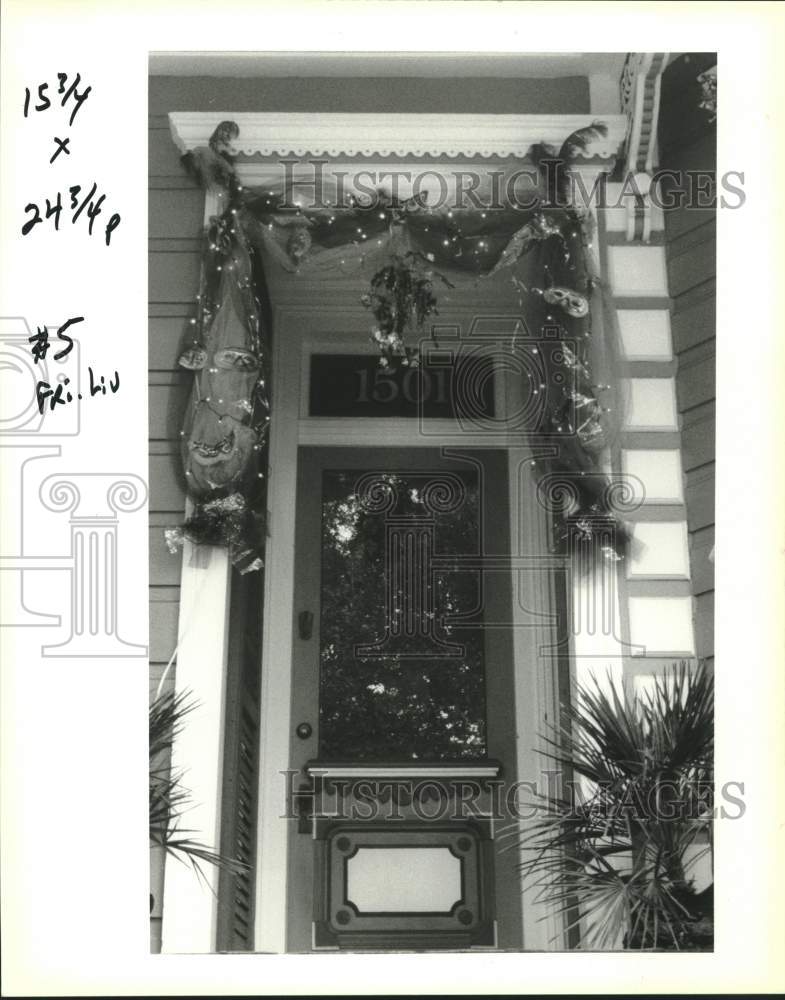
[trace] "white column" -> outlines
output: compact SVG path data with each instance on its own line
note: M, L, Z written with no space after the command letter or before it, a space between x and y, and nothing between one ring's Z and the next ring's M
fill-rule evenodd
M211 849L219 850L221 811L231 567L228 550L224 547L196 546L186 540L183 553L175 678L175 691L185 693L196 706L188 715L172 751L172 769L183 771L183 786L190 791L192 805L180 824L189 831L188 836ZM216 933L218 870L208 864L202 865L203 879L188 865L169 855L165 863L162 929L162 951L173 953L207 953L216 950ZM204 224L225 209L223 194L208 191L205 197ZM185 517L191 513L191 503L187 504Z
M191 805L180 823L192 839L212 849L219 847L230 585L231 566L227 549L220 547L194 546L186 541L183 557L175 691L184 693L196 706L187 716L181 732L173 746L172 769L183 773L182 785L191 793ZM201 866L205 878L199 878L192 868L171 855L166 859L163 904L162 951L173 953L206 953L215 951L218 871L208 863Z

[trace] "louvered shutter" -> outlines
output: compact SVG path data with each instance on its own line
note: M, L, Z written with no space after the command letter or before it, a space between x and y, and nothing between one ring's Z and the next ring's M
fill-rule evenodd
M243 576L233 574L226 704L226 721L221 828L221 853L249 866L240 874L222 871L219 876L217 935L216 946L219 951L249 951L254 949L254 932L258 783L259 731L260 653L263 573L257 572Z

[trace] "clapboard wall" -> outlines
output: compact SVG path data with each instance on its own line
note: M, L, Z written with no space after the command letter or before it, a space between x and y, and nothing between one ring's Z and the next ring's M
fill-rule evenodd
M688 197L683 205L665 211L669 291L673 302L672 325L674 348L678 361L677 395L682 431L682 453L689 533L692 588L695 605L695 634L697 655L711 661L714 654L714 565L709 557L714 545L715 442L715 302L716 280L716 208L696 206ZM716 127L705 110L700 108L701 89L695 78L700 72L716 64L716 54L685 54L676 59L665 71L662 82L659 139L661 167L682 172L681 179L669 188L695 194L698 188L707 186L697 175L713 178L716 167Z

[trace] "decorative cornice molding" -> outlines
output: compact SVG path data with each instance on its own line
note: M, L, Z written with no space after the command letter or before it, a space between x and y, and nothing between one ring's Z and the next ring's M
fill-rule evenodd
M638 195L627 201L627 239L648 242L651 234L650 176L657 162L657 139L661 78L669 60L669 53L628 53L620 80L621 104L627 118L624 157L626 173L634 177Z
M620 84L622 109L627 117L627 129L625 139L626 168L633 173L651 173L655 162L657 145L656 141L659 110L661 76L668 63L670 53L629 53L623 69Z
M586 115L377 114L326 114L267 112L263 113L236 113L229 110L221 112L175 112L168 114L172 137L181 154L207 144L216 126L224 120L233 120L241 131L233 145L246 155L376 156L525 157L534 143L548 143L558 148L571 133L592 123L597 117ZM621 150L627 129L627 118L623 115L608 115L601 118L608 128L607 138L593 146L588 158L614 159Z

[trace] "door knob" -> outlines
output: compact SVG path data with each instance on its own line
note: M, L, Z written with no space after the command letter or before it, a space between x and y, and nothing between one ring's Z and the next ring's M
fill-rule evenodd
M301 722L296 728L296 735L303 740L308 739L312 734L312 726L306 722Z

